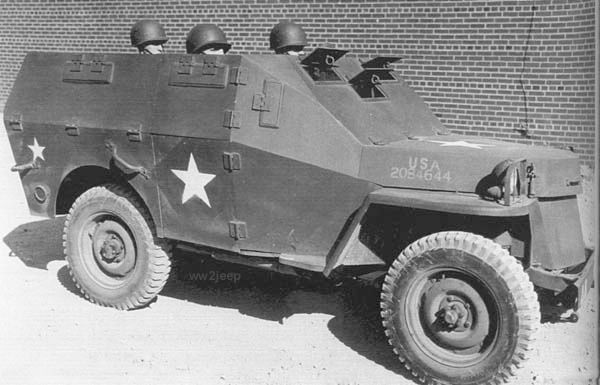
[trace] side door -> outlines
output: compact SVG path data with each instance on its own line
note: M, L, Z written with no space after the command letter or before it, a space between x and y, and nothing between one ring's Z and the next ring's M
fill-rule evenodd
M229 129L223 125L224 113L234 104L236 89L229 81L229 72L236 62L236 56L228 57L224 56L212 57L196 55L165 55L165 62L161 70L154 105L152 124L152 135L155 160L155 172L160 208L160 236L216 248L232 250L235 245L229 231L230 222L234 220L233 185L231 174L225 167L224 158L230 147Z

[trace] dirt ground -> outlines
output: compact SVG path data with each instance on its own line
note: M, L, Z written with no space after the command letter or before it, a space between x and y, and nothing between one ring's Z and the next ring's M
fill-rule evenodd
M377 292L316 284L214 262L194 263L193 275L177 269L157 300L144 309L125 312L93 305L79 296L69 277L61 245L63 218L51 220L29 216L18 175L9 171L14 162L3 126L0 131L0 204L3 219L0 225L0 337L0 384L130 384L366 384L416 384L402 368L384 338L378 315ZM597 294L593 292L584 305L577 323L543 322L531 358L509 383L514 384L589 384L598 375L597 332L598 307ZM178 252L179 263L188 266L193 257Z

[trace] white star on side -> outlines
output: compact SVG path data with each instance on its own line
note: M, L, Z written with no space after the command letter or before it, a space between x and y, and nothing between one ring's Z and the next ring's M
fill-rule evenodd
M28 146L31 150L33 154L33 159L34 163L37 158L41 158L42 160L46 160L45 159L43 155L43 150L47 147L40 146L38 143L36 138L34 136L34 144L32 145L28 145Z
M467 142L462 140L453 142L441 141L429 140L429 142L436 143L441 143L441 147L447 146L451 146L466 147L470 148L481 149L484 147L492 147L495 145L485 144L480 144Z
M182 197L182 204L194 196L196 196L206 203L210 208L211 205L205 189L206 185L214 179L216 175L203 173L199 172L195 161L192 154L190 154L190 158L187 170L171 170L177 177L183 181L185 185Z

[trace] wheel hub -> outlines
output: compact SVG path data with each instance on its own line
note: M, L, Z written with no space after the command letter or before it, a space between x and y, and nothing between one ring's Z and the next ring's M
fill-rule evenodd
M454 350L476 351L481 345L489 330L489 316L486 305L482 298L472 286L462 279L442 277L431 280L428 288L424 292L422 307L424 318L424 325L428 333L436 343L446 348Z
M470 305L459 297L453 296L446 296L446 297L442 302L440 311L438 313L438 319L444 322L448 327L454 331L463 331L471 325L470 320L474 317L470 312Z
M116 221L108 219L98 223L90 235L92 239L94 257L98 266L106 273L112 276L123 277L132 270L135 264L135 251L133 239L128 231L123 225Z
M100 250L100 254L105 261L117 263L122 261L124 257L124 246L122 240L114 234L109 234L104 241Z

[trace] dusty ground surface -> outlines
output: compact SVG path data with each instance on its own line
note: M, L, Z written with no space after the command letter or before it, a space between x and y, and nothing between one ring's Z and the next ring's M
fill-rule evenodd
M384 338L378 315L377 293L369 292L357 296L358 290L330 287L212 262L203 263L196 271L207 274L191 276L177 271L155 303L141 310L124 312L92 305L79 296L69 278L61 246L62 219L46 220L29 216L18 175L8 170L14 163L3 126L0 130L0 209L2 213L0 252L0 383L5 384L254 384L415 384L410 375L403 371ZM589 384L597 375L597 298L595 292L585 303L578 323L543 323L530 359L509 383L514 384Z

